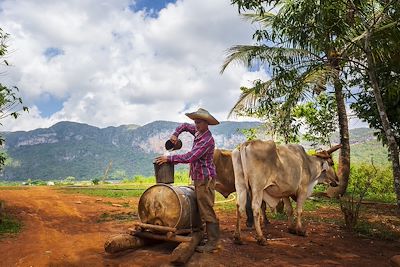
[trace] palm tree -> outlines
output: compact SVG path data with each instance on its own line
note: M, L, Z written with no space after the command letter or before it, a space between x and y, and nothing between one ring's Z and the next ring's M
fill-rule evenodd
M257 30L254 36L259 43L251 46L234 46L229 49L228 55L222 67L222 73L231 62L240 62L251 67L255 62L268 65L273 71L272 80L265 83L266 88L262 90L246 91L242 95L234 109L238 107L243 107L243 102L247 103L245 107L250 108L255 99L261 100L276 90L286 90L290 96L294 93L297 98L286 98L291 101L287 107L289 111L285 116L290 116L290 109L300 101L305 100L301 96L327 89L329 84L334 90L337 106L337 111L340 134L340 140L342 147L339 157L339 164L338 173L340 180L340 185L337 189L330 188L327 193L331 196L337 196L342 194L346 191L350 170L350 150L348 124L342 78L343 63L338 52L343 44L338 41L338 37L342 34L345 23L338 14L338 10L343 10L345 6L342 1L329 1L329 4L321 2L320 4L310 0L303 0L299 1L280 1L279 10L276 14L272 12L266 12L265 8L243 16L252 21L262 24L262 30ZM273 85L289 84L294 79L291 86L278 87ZM292 73L295 69L295 75L286 75ZM266 45L272 41L273 45ZM268 2L278 2L276 1L264 1Z

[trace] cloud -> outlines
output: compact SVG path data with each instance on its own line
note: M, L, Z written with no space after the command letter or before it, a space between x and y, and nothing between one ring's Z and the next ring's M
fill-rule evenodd
M3 123L5 129L20 129L25 130L46 126L60 120L72 120L101 127L131 123L143 124L156 120L168 120L181 121L185 120L184 112L203 106L224 121L240 93L239 87L257 76L266 76L263 72L252 73L239 66L229 67L222 76L219 71L224 59L226 49L233 45L251 43L252 27L238 16L236 7L230 5L229 1L199 0L187 0L170 3L155 16L148 16L144 10L132 11L132 1L121 0L102 3L94 0L80 1L51 1L5 0L0 3L1 12L0 23L5 31L11 34L9 61L14 65L6 71L5 82L19 87L25 104L31 107L30 115L24 114L17 120ZM62 103L62 109L49 116L40 110L43 97L49 97Z

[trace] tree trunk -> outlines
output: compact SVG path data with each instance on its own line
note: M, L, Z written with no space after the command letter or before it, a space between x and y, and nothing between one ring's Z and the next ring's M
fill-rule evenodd
M397 198L397 203L398 209L400 212L400 175L399 152L399 148L391 128L390 124L382 98L381 92L375 72L373 68L374 66L374 62L371 50L369 45L369 41L370 33L368 33L365 42L365 48L367 59L368 74L372 87L382 125L384 130L388 145L388 149L390 154L390 158L392 163L392 167L394 182L394 186Z
M346 192L348 184L350 172L350 151L349 134L348 121L346 109L345 101L342 90L343 87L339 78L340 72L336 66L337 72L337 76L334 82L335 96L337 105L337 109L339 126L340 138L340 142L342 146L339 153L338 167L338 171L339 185L336 187L329 187L326 192L329 197L338 197Z

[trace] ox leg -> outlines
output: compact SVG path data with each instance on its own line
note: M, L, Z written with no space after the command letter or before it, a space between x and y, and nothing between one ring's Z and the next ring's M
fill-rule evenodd
M236 213L237 218L236 223L236 229L234 235L234 243L237 244L242 245L243 243L241 239L241 229L240 224L241 220L241 216L244 212L246 197L246 190L245 190L241 192L237 192L237 196Z
M253 192L252 206L254 219L256 234L257 244L265 246L266 244L266 240L264 236L263 235L261 228L261 218L260 209L262 200L262 196L263 192L257 193Z
M261 208L263 219L264 223L264 227L266 228L269 226L267 225L271 223L270 222L267 217L266 212L266 202L264 201L262 201Z
M283 200L285 211L287 215L288 219L288 228L290 233L294 233L295 235L296 231L294 227L294 225L293 210L292 205L289 198L284 198L281 200Z
M251 197L251 193L249 192L247 192L246 197L246 215L247 219L246 221L246 225L248 228L252 228L254 224L254 220L253 213L251 205L252 198Z
M302 219L303 205L306 199L302 196L299 196L297 200L296 209L297 213L296 224L296 234L300 236L305 236L306 234L306 230L303 228L302 223Z

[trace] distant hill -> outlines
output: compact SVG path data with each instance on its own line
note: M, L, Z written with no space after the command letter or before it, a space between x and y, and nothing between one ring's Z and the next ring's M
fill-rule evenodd
M39 179L48 180L63 179L71 175L77 179L90 179L102 177L111 160L112 166L109 173L109 178L118 178L131 177L135 175L154 175L152 159L156 156L165 153L164 144L179 123L166 121L156 121L143 126L133 125L123 125L116 127L99 128L85 124L65 121L58 123L49 128L32 130L27 132L23 131L2 133L6 140L5 150L9 157L3 170L0 175L0 180L16 180ZM350 130L352 162L369 161L373 157L375 163L382 164L387 163L387 152L373 135L373 130L365 128ZM232 149L246 139L241 130L262 126L259 122L224 122L211 128L218 148ZM193 138L189 133L183 133L180 137L183 142L183 148L179 153L190 150ZM333 134L332 143L338 143L338 134ZM178 168L185 168L183 165Z
M143 126L133 125L124 125L117 127L109 127L101 129L90 125L72 122L60 122L49 128L32 130L27 132L23 131L2 133L6 141L5 150L10 158L1 174L0 179L5 180L17 180L38 179L48 180L53 179L63 179L71 175L77 179L92 179L96 177L102 177L111 160L112 166L109 177L122 176L132 177L134 175L154 175L152 159L156 156L165 153L164 144L179 124L175 122L163 121L156 121ZM221 122L221 124L211 127L217 147L231 149L246 139L240 130L257 127L261 124L257 122ZM183 142L183 152L191 149L193 137L187 133L183 133L180 137Z

